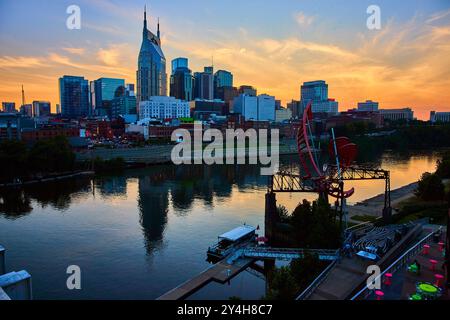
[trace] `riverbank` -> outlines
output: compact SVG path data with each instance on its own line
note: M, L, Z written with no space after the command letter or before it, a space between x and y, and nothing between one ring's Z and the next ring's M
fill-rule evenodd
M357 223L366 222L361 220L361 218L368 221L381 217L384 206L384 199L385 195L383 193L374 197L367 199L352 206L348 206L349 218L349 222ZM415 182L391 191L391 206L394 212L399 210L399 205L405 201L409 200L415 197L415 192L418 186L418 182ZM354 220L352 217L359 218Z
M58 181L75 178L82 177L89 177L95 175L95 172L91 171L81 171L79 172L75 172L56 175L49 176L41 178L29 180L27 181L21 181L10 183L6 183L0 184L0 188L14 188L26 186L41 183L51 182Z
M76 161L81 162L92 161L92 159L100 158L105 161L121 158L128 164L141 165L149 165L168 164L173 162L171 156L174 145L156 145L154 146L150 146L138 148L120 149L95 149L76 153ZM286 141L279 144L279 155L292 155L298 153L298 148L295 141ZM243 151L236 147L234 154L237 155L241 153L246 155L246 157L251 156L257 156L259 152L259 148L247 148ZM224 150L223 152L224 156L226 153Z

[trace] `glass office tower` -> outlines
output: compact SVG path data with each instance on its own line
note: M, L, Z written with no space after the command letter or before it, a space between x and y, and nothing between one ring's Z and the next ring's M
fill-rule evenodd
M137 82L137 106L142 101L148 101L153 96L167 96L167 85L166 60L161 48L159 22L156 35L147 29L147 25L146 10L144 13L144 20L143 39L138 59Z
M66 75L59 79L60 102L61 108L61 112L64 117L72 118L76 118L83 117L87 116L89 112L89 87L88 80L84 79L84 77L68 76Z

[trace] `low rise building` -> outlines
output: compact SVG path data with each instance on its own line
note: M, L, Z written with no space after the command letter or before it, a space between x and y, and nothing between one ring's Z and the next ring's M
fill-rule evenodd
M404 108L400 109L382 109L380 110L382 117L383 115L384 120L395 121L403 120L406 121L410 121L414 120L414 113L412 109L410 108Z
M168 119L173 119L186 118L190 117L190 107L189 102L183 101L172 97L162 96L155 96L151 97L149 101L140 102L139 107L139 119L157 119L161 120Z
M433 123L437 123L450 122L450 112L441 112L431 111L430 116L430 122Z

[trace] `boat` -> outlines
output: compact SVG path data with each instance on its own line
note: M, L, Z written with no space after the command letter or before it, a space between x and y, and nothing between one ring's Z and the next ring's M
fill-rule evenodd
M218 243L212 247L209 247L207 253L208 257L208 261L212 262L222 260L233 252L238 248L251 243L256 242L257 235L256 234L256 228L248 225L243 225L223 234L218 237Z

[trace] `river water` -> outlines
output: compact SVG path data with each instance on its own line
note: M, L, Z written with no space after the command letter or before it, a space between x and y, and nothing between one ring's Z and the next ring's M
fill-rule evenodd
M180 167L165 165L127 171L122 175L90 179L79 179L30 187L24 190L3 192L0 196L0 244L7 249L6 262L8 271L26 270L32 275L34 299L154 299L207 268L206 249L216 241L218 235L245 223L258 226L264 231L264 198L267 188L267 177L261 177L258 166L190 166ZM434 171L439 154L429 152L403 156L386 153L374 163L391 171L392 189L417 181L423 172ZM233 295L246 299L260 299L265 293L265 281L250 272L243 272L228 285L212 283L193 295L190 299L227 299ZM356 193L349 202L354 203L384 192L384 181L355 182ZM69 291L66 285L66 268L75 264L81 268L82 290ZM285 194L276 196L279 203L292 210L302 198L314 199L314 195ZM290 167L298 161L295 157L287 157L283 159L283 166Z

